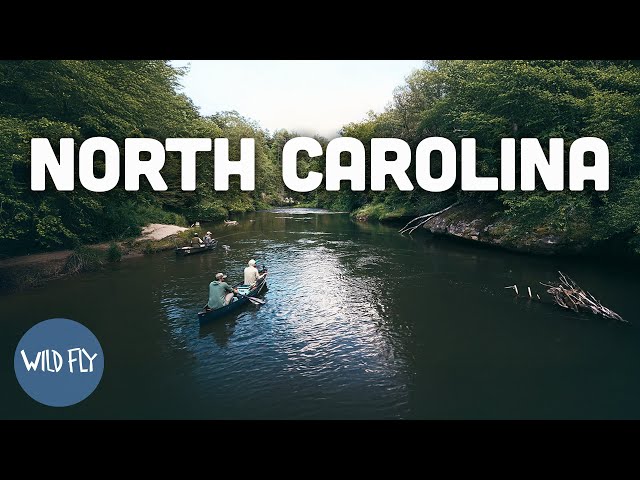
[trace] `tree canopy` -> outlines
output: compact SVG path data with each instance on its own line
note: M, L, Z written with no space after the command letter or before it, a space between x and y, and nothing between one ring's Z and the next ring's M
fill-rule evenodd
M363 209L373 216L382 219L434 211L453 202L481 204L494 211L495 218L508 220L512 235L522 235L537 229L578 240L599 241L622 237L640 252L640 69L630 62L594 61L433 61L413 73L394 92L392 104L381 114L370 113L366 120L345 125L341 135L358 138L368 147L373 137L401 137L414 149L422 139L432 136L444 136L459 146L463 137L477 138L477 175L500 176L500 142L502 138L538 138L543 146L548 146L548 138L559 137L565 139L565 149L578 137L596 136L605 140L610 149L610 190L598 193L591 186L583 191L547 192L542 185L532 192L515 191L507 192L462 192L458 186L444 193L429 193L418 189L411 192L401 192L392 184L383 192L353 192L342 190L320 204L340 208Z
M621 239L640 253L640 67L625 61L432 61L413 73L393 93L393 102L381 113L370 112L364 120L344 126L341 133L364 142L369 160L371 138L394 137L407 141L413 149L427 136L444 136L458 145L463 137L477 138L478 175L500 175L500 140L504 137L537 137L544 147L552 137L564 137L566 149L578 137L595 136L607 141L610 151L610 190L606 193L593 190L550 192L541 187L532 192L462 192L458 185L443 193L429 193L419 189L401 193L390 180L385 191L327 192L323 187L305 194L290 191L283 185L281 175L282 147L296 133L280 130L271 134L236 112L222 112L205 117L181 91L180 80L184 72L165 61L74 61L0 61L0 250L5 254L60 248L135 234L147 221L176 222L213 220L226 217L230 211L246 211L271 204L286 196L308 204L348 211L366 211L371 218L386 219L435 211L455 201L482 206L508 225L512 236L543 230L568 238L595 242ZM30 138L47 137L54 143L61 137L74 137L77 148L88 137L107 136L123 147L125 138L148 137L163 141L169 137L228 137L231 158L239 158L240 138L253 137L256 143L256 190L242 193L234 177L227 192L214 192L212 152L198 153L196 191L181 192L179 153L169 152L162 174L169 188L167 192L153 192L144 181L139 192L127 192L121 187L99 195L78 187L72 192L47 191L33 192L30 188ZM299 173L324 170L324 156L311 158L300 153ZM96 156L95 169L99 173L102 160ZM317 137L325 151L328 140Z
M149 221L184 222L181 215L193 220L211 220L226 217L228 210L243 211L265 204L283 192L278 169L273 160L267 136L257 125L234 112L224 112L211 117L202 117L189 98L180 93L180 78L184 72L163 61L6 61L0 62L0 219L0 251L12 253L69 247L79 243L97 242L134 234ZM168 152L162 174L169 188L168 192L153 192L143 181L140 192L126 192L120 187L106 193L96 194L77 187L73 192L60 192L51 187L38 193L30 191L30 140L33 136L50 138L54 147L62 136L76 139L76 150L85 138L104 135L117 142L122 150L125 138L148 137L163 141L169 137L227 137L230 142L230 159L238 154L240 137L256 138L257 192L242 192L233 187L227 192L212 192L212 152L198 154L198 185L195 192L181 192L180 187L180 154ZM96 155L95 170L100 171L100 160Z

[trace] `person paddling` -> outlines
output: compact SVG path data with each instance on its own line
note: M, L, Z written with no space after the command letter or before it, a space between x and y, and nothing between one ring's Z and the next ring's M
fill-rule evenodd
M255 266L256 262L253 258L248 262L248 266L244 270L244 285L250 285L251 287L255 286L257 282L266 276L266 273L260 274Z
M238 293L237 288L230 287L224 280L228 277L222 273L217 273L214 281L209 284L209 299L206 308L213 310L228 305L234 299L234 294Z

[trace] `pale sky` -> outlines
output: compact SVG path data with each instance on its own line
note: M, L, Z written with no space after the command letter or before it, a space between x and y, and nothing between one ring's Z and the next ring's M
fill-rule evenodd
M260 126L272 132L282 128L306 135L319 134L330 139L335 137L342 126L348 123L364 119L369 109L380 113L391 100L393 89L404 83L404 78L414 70L423 66L423 60L342 60L338 61L320 60L262 60L186 61L172 61L173 66L185 66L190 64L190 71L182 80L184 91L200 109L201 114L209 115L219 111L234 110L258 122Z

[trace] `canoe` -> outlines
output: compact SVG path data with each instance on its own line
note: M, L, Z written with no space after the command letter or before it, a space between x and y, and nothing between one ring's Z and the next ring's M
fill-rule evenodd
M184 256L198 254L210 251L216 248L217 244L217 240L213 240L208 246L194 247L189 246L185 247L178 247L174 250L177 255Z
M246 296L237 296L235 300L228 305L219 308L214 310L203 310L198 313L199 322L201 326L209 323L214 320L239 310L244 305L245 305L251 301L247 297L257 297L266 287L266 278L264 278L252 289L247 285L238 284L233 287L238 288L240 294Z

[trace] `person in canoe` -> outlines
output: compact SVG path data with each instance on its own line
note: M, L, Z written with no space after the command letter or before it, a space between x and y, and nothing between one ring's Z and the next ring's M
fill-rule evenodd
M266 273L261 275L256 267L256 260L252 259L248 261L248 266L244 270L244 284L249 285L253 287L257 282L266 276Z
M212 234L210 231L207 231L205 237L204 235L203 239L205 246L209 246L213 241Z
M202 240L199 236L197 232L195 232L193 237L191 240L191 247L199 247L204 246L204 244Z
M209 298L205 309L212 310L226 306L234 300L234 294L238 293L237 288L233 288L224 281L228 277L222 273L216 273L216 279L209 284Z

